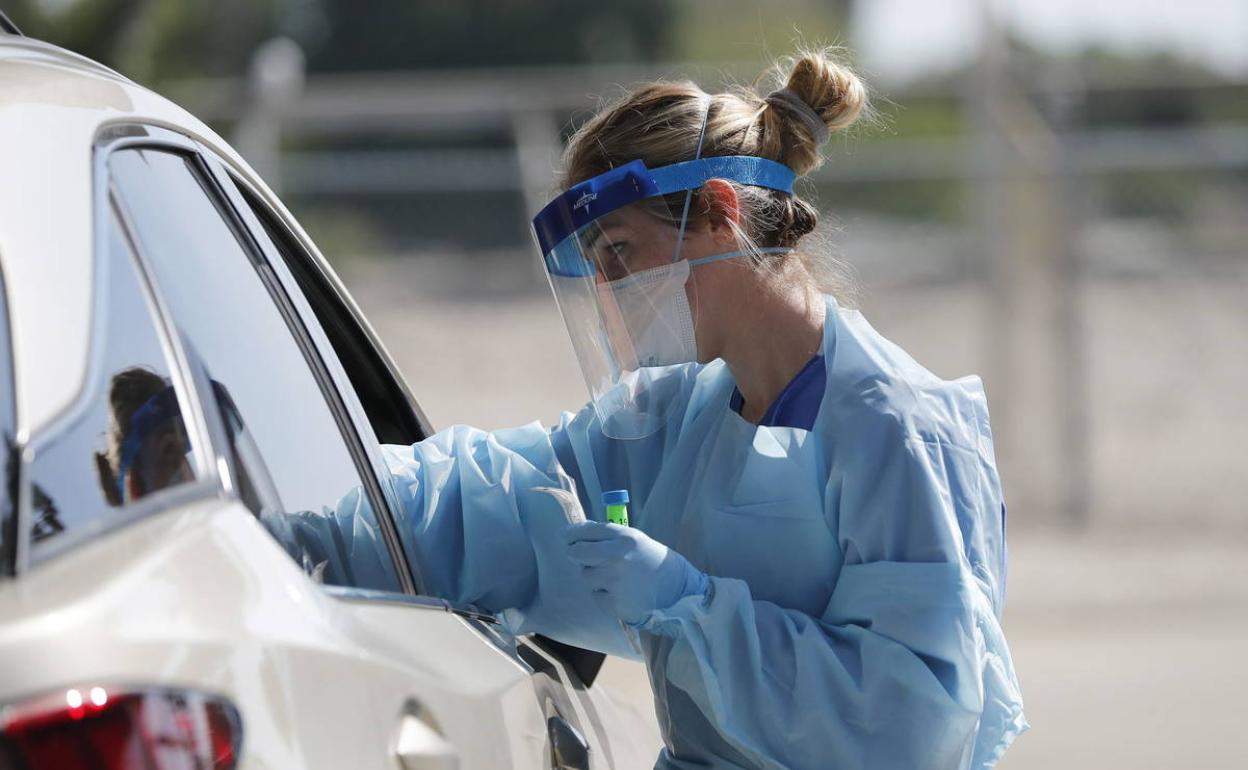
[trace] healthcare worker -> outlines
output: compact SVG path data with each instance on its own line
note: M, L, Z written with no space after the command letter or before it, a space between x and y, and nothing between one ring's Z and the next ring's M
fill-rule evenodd
M544 264L593 400L549 430L537 424L489 433L458 425L410 447L387 447L388 460L406 509L401 535L419 558L429 590L495 611L517 632L537 631L576 645L645 659L664 739L659 768L987 768L1026 726L1019 690L1000 622L1005 586L1004 510L983 390L976 377L943 382L829 294L825 256L810 240L817 211L794 190L795 181L818 166L828 133L850 126L866 105L863 84L820 51L800 55L778 70L778 88L762 97L745 88L710 96L691 83L652 83L635 89L577 130L565 152L562 192L533 221ZM601 496L612 489L630 493L631 527L605 523ZM552 489L573 489L589 521L569 524Z

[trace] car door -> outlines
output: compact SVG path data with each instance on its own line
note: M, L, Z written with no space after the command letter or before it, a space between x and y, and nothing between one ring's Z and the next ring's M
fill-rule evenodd
M343 287L290 217L264 201L262 191L237 171L218 161L213 164L224 187L234 186L232 201L258 240L303 319L312 332L345 400L350 404L361 439L376 459L373 465L384 488L390 480L380 455L380 443L406 444L421 440L432 430L386 352ZM575 759L588 747L594 767L631 767L652 765L660 741L649 703L626 703L592 686L604 659L603 654L566 645L536 634L517 640L495 624L490 635L504 651L531 668L535 692L546 718L552 748L571 767L584 761ZM421 566L408 555L418 581Z
M332 643L286 652L288 699L307 767L552 767L551 734L563 742L568 766L588 766L588 757L575 755L579 733L565 713L584 723L584 710L557 692L546 699L555 704L554 713L536 697L533 665L510 648L491 618L420 594L395 539L384 488L353 423L360 408L335 387L331 364L315 341L324 332L305 324L231 197L199 145L161 129L143 126L105 147L107 182L170 318L208 422L215 458L230 488L328 599L309 603Z
M394 767L387 748L394 725L371 704L365 682L386 673L384 660L360 654L351 619L297 567L233 494L197 400L202 383L190 377L173 330L151 289L150 271L140 268L116 198L103 185L94 223L99 235L92 265L91 345L77 397L54 420L32 432L20 453L15 578L0 587L0 691L6 735L57 721L63 727L82 724L75 738L50 742L71 754L104 725L118 726L128 736L108 745L128 751L180 751L197 744L168 742L198 731L193 722L167 722L157 731L128 729L148 716L147 703L167 705L186 716L184 705L207 695L235 704L245 717L229 743L244 745L243 768ZM104 766L101 760L53 758L40 749L38 767ZM80 712L88 692L98 713ZM91 227L91 222L66 220L66 227ZM296 405L317 409L315 398Z

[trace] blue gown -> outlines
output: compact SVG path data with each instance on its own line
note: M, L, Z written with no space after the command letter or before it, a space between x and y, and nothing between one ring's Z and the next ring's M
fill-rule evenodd
M822 354L827 383L811 429L750 424L729 406L735 385L723 361L672 373L688 383L665 431L639 441L611 441L598 430L593 408L566 414L553 430L537 424L489 433L458 425L410 447L386 446L388 462L404 506L403 545L419 559L432 592L499 612L516 633L540 632L575 645L645 659L666 744L656 763L658 768L988 768L1026 726L1017 680L1000 624L1005 580L1004 510L982 386L976 377L943 382L873 330L858 312L842 310L828 297ZM602 520L601 491L628 489L632 525L677 551L711 577L708 595L686 597L630 629L606 615L588 595L564 550L562 509L544 487L559 487L561 473L572 478L588 516Z

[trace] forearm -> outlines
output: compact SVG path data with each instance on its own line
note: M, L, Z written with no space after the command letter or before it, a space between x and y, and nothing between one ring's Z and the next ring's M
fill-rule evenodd
M613 623L592 600L564 554L562 532L569 522L563 504L548 490L564 488L577 473L576 466L564 467L557 458L548 431L535 424L493 434L458 425L412 447L386 447L388 464L401 501L400 534L410 557L418 559L430 593L461 603L470 603L500 615L515 633L540 632L573 644L626 655L630 649L617 623Z

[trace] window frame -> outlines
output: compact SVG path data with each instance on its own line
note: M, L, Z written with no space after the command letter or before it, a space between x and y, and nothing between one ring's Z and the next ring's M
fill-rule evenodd
M381 451L381 446L365 409L314 309L275 243L271 247L253 236L253 241L279 282L301 325L305 328L330 379L331 386L343 403L353 434L369 461L371 477L384 496L384 507L378 506L378 520L412 580L411 593L430 598L419 564L408 558L398 535L397 513L400 509L399 498ZM270 219L305 257L318 254L279 211L258 190L217 156L207 153L208 165L218 176L217 180L247 228L265 233L264 225L242 193L243 188L265 209ZM432 434L428 421L410 393L393 363L377 341L358 309L336 282L327 280L329 273L320 259L313 258L316 276L347 309L357 332L356 337L371 347L373 353L386 369L383 373L395 383L393 390L403 395L412 413L424 437ZM485 614L472 607L454 608L475 616Z
M434 432L393 361L358 307L315 246L284 211L270 202L266 195L230 165L209 153L209 163L225 182L234 183L231 198L249 227L265 229L243 192L250 196L296 251L292 258L305 260L312 271L310 279L320 284L320 289L339 303L353 323L356 341L369 347L375 361L385 369L378 376L388 376L405 403L396 406L410 408L424 439ZM532 671L532 666L519 654L523 647L520 641L539 647L576 674L586 687L592 686L606 656L602 653L576 647L536 634L514 638L493 614L480 608L458 604L423 591L419 563L409 558L398 542L400 552L421 589L412 597L387 597L380 592L336 587L331 588L333 595L346 600L373 602L397 601L409 606L442 607L458 615L514 660ZM375 460L379 482L388 495L389 512L400 510L385 461L380 457L380 444L364 407L309 299L280 251L281 245L273 242L274 251L265 248L265 254L306 325L315 330L312 336L320 348L337 387L348 404L361 441Z
M417 594L417 584L410 564L403 554L391 513L396 496L379 481L373 454L361 438L351 404L344 397L315 338L321 329L309 327L301 315L267 253L251 229L254 225L239 208L238 192L221 184L220 163L215 153L201 142L163 128L151 126L130 126L144 130L144 135L113 138L103 149L102 160L106 174L108 158L112 153L125 150L148 149L184 157L193 167L192 172L225 223L232 231L300 351L338 428L340 437L360 478L385 542L402 594ZM233 481L237 474L224 432L222 417L213 399L207 397L206 383L199 381L196 390L199 408L210 418L213 455L221 472L222 488L233 497L238 497ZM134 245L145 268L152 275L150 259L136 237ZM179 331L176 338L185 371L193 372L185 353L185 344ZM122 196L119 202L127 226L132 227ZM163 308L169 323L173 326L175 316L168 308Z
M103 142L114 141L112 132L103 132L97 139L93 161L91 323L87 365L83 381L72 402L45 427L30 436L23 449L14 573L18 575L101 536L130 525L163 510L221 496L222 484L200 398L189 376L181 346L122 210L115 206L109 185ZM32 467L42 450L59 439L102 396L106 325L96 321L109 309L100 302L107 297L108 271L102 267L119 260L129 260L144 300L179 402L190 443L195 480L152 493L110 515L94 519L45 544L37 545L30 538L33 497ZM130 254L113 256L109 249L110 218L116 217Z
M235 233L305 357L364 483L401 584L402 593L347 586L320 585L326 594L343 601L402 605L413 609L443 611L456 615L522 668L531 669L519 654L521 640L511 634L495 615L474 606L458 604L426 592L419 565L409 558L398 535L395 513L399 510L398 498L370 419L325 330L276 243L269 248L254 234L266 230L243 193L251 196L298 252L296 257L308 260L314 271L312 276L346 311L358 341L366 345L404 401L396 407L409 408L423 438L433 434L433 428L374 331L320 253L284 210L252 182L245 170L203 142L165 127L132 122L112 124L100 133L96 145L97 187L102 179L111 199L107 162L113 151L144 147L189 156L198 167L201 182L214 188L205 190ZM222 417L205 378L190 364L179 330L154 281L154 273L122 205L117 208L139 268L156 302L159 317L169 330L181 375L186 378L215 463L215 493L237 501L239 497L232 481L235 472ZM526 642L541 645L575 671L586 687L592 684L605 655L562 645L552 648L543 636L525 637Z
M311 335L349 411L360 440L375 463L377 479L387 496L386 515L394 529L386 534L393 537L403 561L412 572L417 589L411 597L386 596L382 591L325 586L334 596L350 601L389 602L424 608L442 607L461 617L516 662L529 667L518 654L518 639L510 634L495 615L475 606L459 604L425 592L419 564L406 554L399 539L393 514L400 506L371 421L316 312L280 250L282 245L272 242L272 248L261 248ZM313 243L292 222L292 218L272 202L237 169L207 150L206 157L248 227L266 230L246 196L250 196L297 252L292 258L306 260L312 269L311 278L345 310L354 327L356 341L369 347L375 361L385 369L378 374L389 377L405 403L397 406L410 408L424 439L434 432L392 359L359 309ZM606 655L557 642L538 635L526 635L523 639L548 651L576 673L587 687L593 683Z
M335 313L351 323L353 341L367 350L378 376L386 378L391 385L390 390L400 401L394 408L408 410L411 426L419 435L411 438L413 443L433 435L435 431L394 361L367 319L315 245L297 226L292 225L292 218L270 202L264 193L227 163L213 157L215 170L243 193L237 204L243 208L249 225L265 230L264 224L255 220L248 196L264 211L270 221L281 230L281 235L299 252L298 256L310 270L310 277L326 295L338 304L340 312ZM283 256L279 253L269 256L278 266L276 270L285 284L290 279L286 289L307 300L308 310L321 328L320 318ZM357 391L346 372L348 390Z

